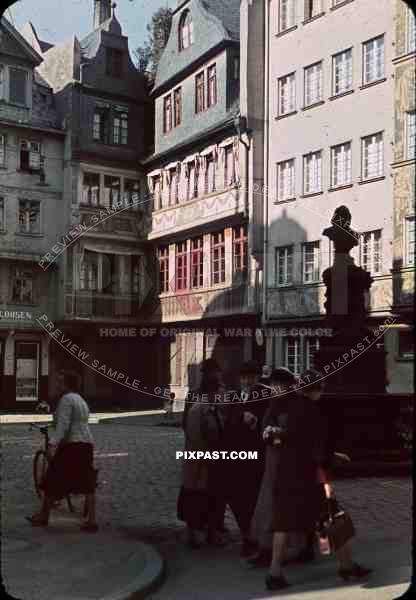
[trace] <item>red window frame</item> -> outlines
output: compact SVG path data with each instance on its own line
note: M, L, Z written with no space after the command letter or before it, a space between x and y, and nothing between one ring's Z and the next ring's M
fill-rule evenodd
M159 268L159 293L165 293L169 291L169 246L159 248L158 252Z
M164 97L163 102L163 113L164 111L163 127L164 133L167 133L171 131L172 127L172 99L170 93L168 96Z
M203 278L204 273L203 258L203 237L199 237L191 240L191 288L202 288L204 283Z
M216 68L216 64L212 64L214 65L209 66L207 72L207 104L208 108L215 105L217 102L217 85Z
M245 224L233 228L233 273L246 273L248 268L248 246L247 225Z
M205 85L205 76L204 72L200 72L202 73L197 74L195 78L195 111L197 114L205 110L205 89L204 91Z
M188 272L188 258L187 241L177 243L175 249L175 291L184 291L189 289Z
M225 235L224 231L223 231L212 234L211 241L211 254L212 258L211 269L211 281L213 285L225 283Z

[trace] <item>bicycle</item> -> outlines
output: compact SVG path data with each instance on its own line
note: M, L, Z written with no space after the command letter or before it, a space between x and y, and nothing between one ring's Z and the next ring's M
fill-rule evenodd
M38 429L43 437L44 439L44 445L35 454L33 462L33 475L35 490L37 495L41 500L43 497L43 493L42 486L50 460L48 452L49 442L49 432L48 434L49 425L37 425L33 423L29 426L29 430ZM88 504L87 497L85 497L82 515L86 520L88 516L89 509ZM75 513L75 509L72 502L70 495L66 495L66 499L68 508L71 513ZM59 500L54 503L55 507L59 505Z

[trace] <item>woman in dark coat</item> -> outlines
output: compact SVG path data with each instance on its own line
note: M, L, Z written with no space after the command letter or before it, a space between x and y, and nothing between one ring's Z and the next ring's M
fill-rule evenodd
M272 526L274 532L273 541L273 556L269 574L266 579L266 587L271 590L282 589L289 585L282 573L282 564L289 533L313 531L319 518L323 499L323 487L320 482L319 471L327 461L326 453L328 434L328 428L320 417L316 404L319 400L323 390L323 376L320 372L310 369L302 374L300 379L302 387L289 404L287 426L278 437L281 441L279 469L279 482L284 482L284 485L277 485L275 489L275 511ZM339 564L339 575L345 580L352 578L362 578L372 571L352 562L351 547L347 544L336 553Z

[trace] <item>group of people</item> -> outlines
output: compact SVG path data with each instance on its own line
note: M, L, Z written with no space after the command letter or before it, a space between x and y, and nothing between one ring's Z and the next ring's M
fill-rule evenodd
M225 512L228 506L235 518L242 537L241 554L252 567L269 567L266 583L267 590L285 589L289 584L281 568L289 562L305 563L314 560L318 526L327 518L331 505L337 505L330 479L330 469L335 461L349 461L345 454L335 452L332 425L320 402L324 386L323 375L315 369L308 369L298 379L286 368L270 369L266 366L259 377L257 364L252 361L244 364L240 372L240 387L231 391L224 386L222 369L214 359L207 359L202 363L200 387L188 394L183 417L185 449L192 458L184 460L182 484L178 499L178 518L187 524L187 543L195 550L205 543L221 546L226 544ZM335 552L339 563L339 575L344 580L364 578L372 571L353 561L350 545L349 540ZM242 451L257 453L254 460L247 459ZM296 555L290 554L290 547L297 543ZM236 451L241 458L230 460L230 455Z

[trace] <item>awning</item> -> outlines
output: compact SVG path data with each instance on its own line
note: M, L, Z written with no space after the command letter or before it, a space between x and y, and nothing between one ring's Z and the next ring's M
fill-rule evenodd
M143 251L136 247L128 246L130 247L118 247L112 242L85 242L82 247L84 251L85 250L92 252L100 253L104 254L125 255L143 255Z

